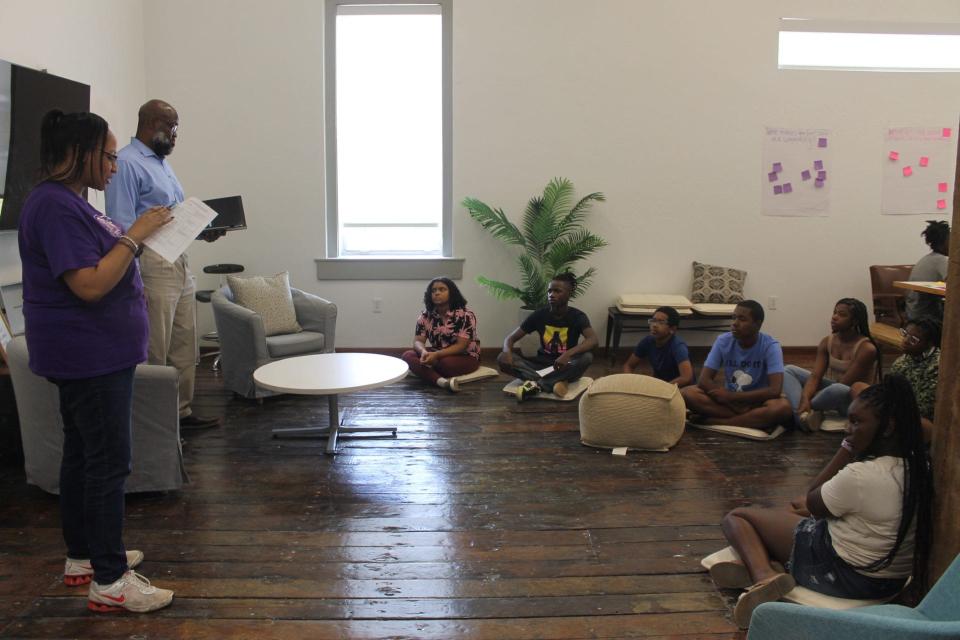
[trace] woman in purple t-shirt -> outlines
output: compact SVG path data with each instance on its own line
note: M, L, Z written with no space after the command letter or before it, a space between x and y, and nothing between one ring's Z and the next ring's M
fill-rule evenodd
M414 374L431 383L454 392L460 391L457 377L474 372L479 368L480 348L476 318L473 312L466 308L467 302L453 281L445 277L437 277L430 282L424 294L424 310L418 318L415 331L414 348L405 352L402 357Z
M64 581L69 587L90 583L88 606L93 611L117 610L150 611L170 604L174 592L157 588L131 569L144 559L141 551L126 551L122 539L125 481L130 472L132 392L135 366L146 359L147 322L141 280L134 260L146 238L172 219L168 209L157 207L140 216L127 232L89 205L82 195L85 188L103 190L117 168L117 140L101 117L90 113L65 114L55 109L44 116L41 126L41 181L29 195L22 209L18 237L22 266L25 323L31 370L57 384L64 427L60 481L62 528L67 548Z

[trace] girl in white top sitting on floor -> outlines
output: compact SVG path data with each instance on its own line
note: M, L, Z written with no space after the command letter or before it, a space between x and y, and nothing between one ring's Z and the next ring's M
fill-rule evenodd
M745 629L756 605L778 599L798 585L831 596L856 599L881 599L896 595L912 575L920 590L925 588L926 568L931 542L932 476L911 384L902 376L893 373L861 393L848 410L848 434L835 456L814 480L808 493L793 501L793 509L737 508L724 517L723 532L743 561L722 563L711 568L711 575L721 587L748 587L735 606L734 621ZM786 569L773 568L771 561L783 563Z

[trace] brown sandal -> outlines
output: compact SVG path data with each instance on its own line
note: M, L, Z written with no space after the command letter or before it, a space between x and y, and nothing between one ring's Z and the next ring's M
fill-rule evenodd
M766 602L773 602L778 600L795 588L796 584L793 577L785 573L779 573L764 581L759 582L748 588L739 598L734 609L733 616L734 622L742 629L748 628L753 611L759 605Z

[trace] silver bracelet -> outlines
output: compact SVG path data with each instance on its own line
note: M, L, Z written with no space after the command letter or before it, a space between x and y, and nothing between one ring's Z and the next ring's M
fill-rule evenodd
M139 258L144 248L131 238L125 234L118 237L118 241L131 250L134 256Z

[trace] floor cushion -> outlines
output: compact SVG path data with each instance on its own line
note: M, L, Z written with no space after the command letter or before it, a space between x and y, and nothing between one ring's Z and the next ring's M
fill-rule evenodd
M685 404L677 386L649 376L632 374L613 374L597 380L580 400L579 413L581 440L585 445L603 448L626 448L643 450L666 451L677 443L684 433Z

